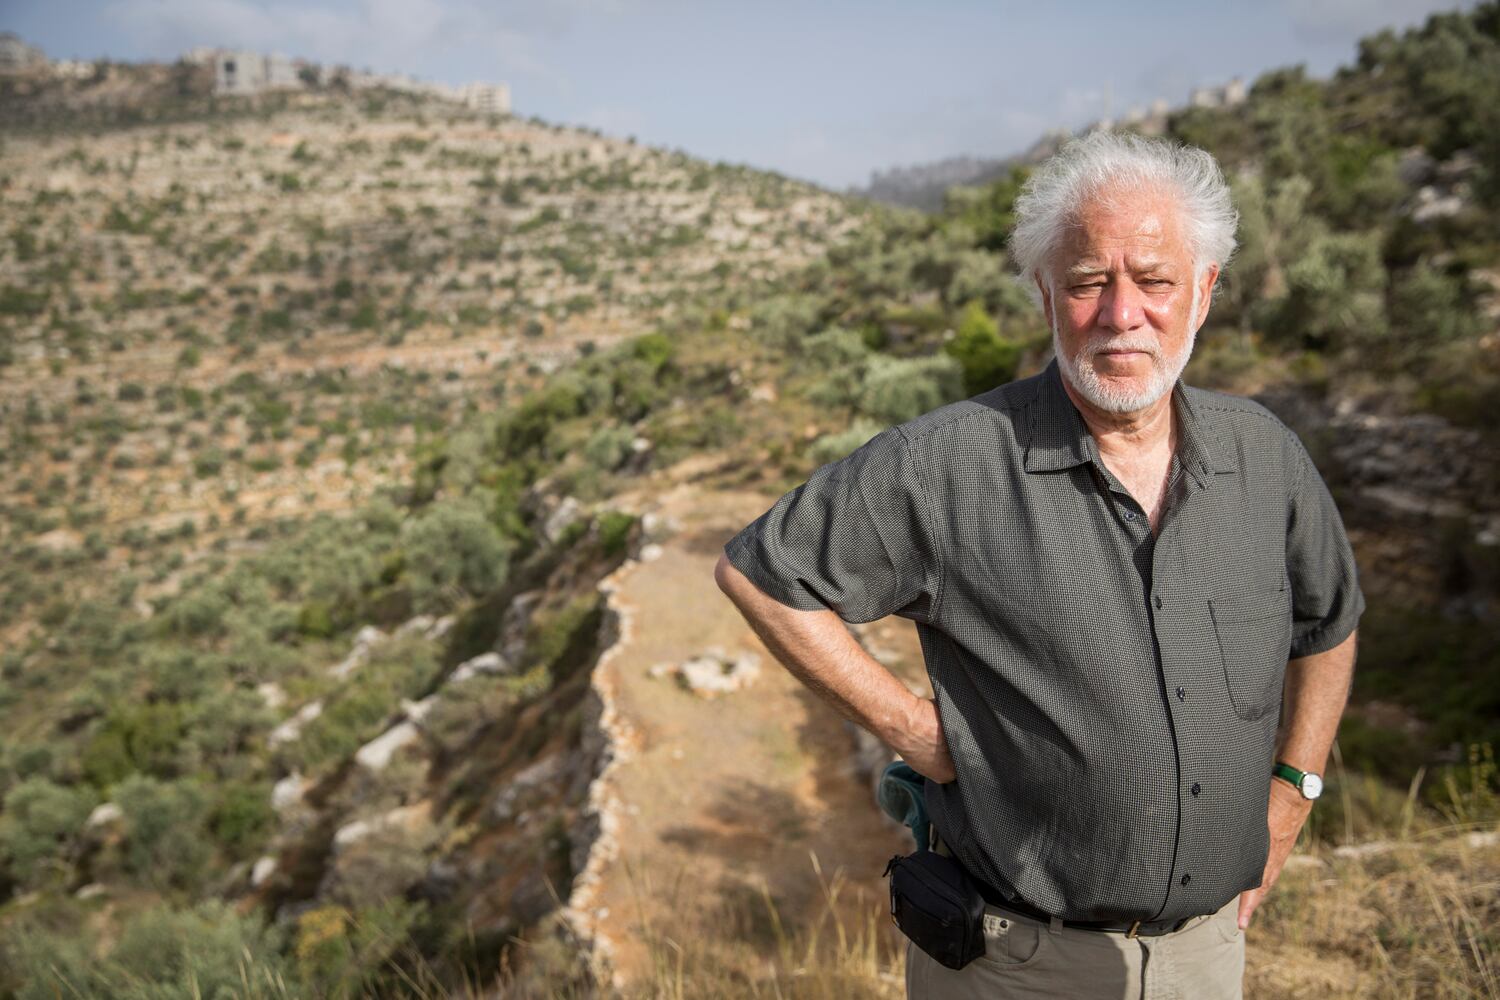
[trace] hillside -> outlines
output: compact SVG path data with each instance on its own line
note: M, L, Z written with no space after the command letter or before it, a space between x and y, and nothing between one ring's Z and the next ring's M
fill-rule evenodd
M408 929L422 907L380 909L438 844L474 862L452 900L456 863L432 870L435 941L467 926L471 963L554 908L571 877L570 834L587 846L581 806L601 749L589 734L589 671L607 619L592 586L624 556L635 518L594 507L624 478L733 439L737 424L727 399L680 413L670 339L648 332L736 304L818 257L859 222L837 198L789 181L573 130L382 95L324 94L191 116L165 125L103 127L89 115L7 135L0 156L6 238L0 253L0 409L4 422L1 714L5 727L0 834L6 919L29 914L60 930L87 918L104 947L143 910L190 921L194 899L237 899L241 910L336 929L359 913ZM543 796L514 811L490 801L496 790L546 773ZM706 370L688 395L719 392L726 371ZM344 983L334 958L302 982ZM579 419L553 429L561 410L587 404Z
M155 539L192 535L191 553L231 545L262 521L349 507L407 468L413 445L469 416L487 411L567 358L648 329L698 297L742 293L817 254L852 221L836 199L790 183L539 123L480 118L443 105L417 106L392 96L367 100L312 98L272 115L62 137L51 133L12 135L0 161L7 232L0 264L0 392L7 432L0 495L15 556L5 569L5 638L12 649L57 592L43 564L81 560L109 570L150 561L137 601L161 593L173 568Z
M886 757L781 672L710 579L722 542L783 492L886 426L1043 365L1050 339L1002 255L1019 174L951 200L937 217L865 207L786 180L573 130L397 98L321 94L142 125L83 116L7 133L0 155L4 545L0 589L0 996L597 995L899 997L901 941L884 917L880 867L905 836L876 814L868 780ZM1355 698L1313 830L1250 938L1250 996L1493 997L1500 924L1495 616L1500 611L1492 397L1496 383L1495 202L1482 153L1493 132L1407 131L1406 108L1437 80L1398 82L1446 46L1483 66L1500 44L1496 6L1368 44L1369 62L1329 85L1268 73L1243 107L1172 122L1216 148L1233 171L1247 228L1188 380L1255 395L1301 430L1346 512L1370 603ZM920 690L925 680L911 623L891 618L856 631L871 652Z

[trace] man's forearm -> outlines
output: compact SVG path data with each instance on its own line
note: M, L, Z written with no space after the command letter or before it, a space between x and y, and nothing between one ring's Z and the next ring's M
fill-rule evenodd
M715 579L767 647L789 671L835 709L900 752L910 746L921 699L865 651L833 610L802 611L782 604L762 592L722 555L715 571Z
M1277 758L1301 770L1322 774L1349 694L1354 669L1357 641L1357 629L1337 646L1324 652L1289 661L1286 670L1282 719L1277 740Z

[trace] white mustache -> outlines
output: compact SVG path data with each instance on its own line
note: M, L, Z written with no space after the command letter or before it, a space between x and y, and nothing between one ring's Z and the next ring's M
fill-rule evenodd
M1094 355L1107 351L1133 351L1145 353L1157 360L1161 360L1158 346L1154 340L1146 340L1135 338L1126 337L1097 341L1089 344L1085 350L1086 355Z

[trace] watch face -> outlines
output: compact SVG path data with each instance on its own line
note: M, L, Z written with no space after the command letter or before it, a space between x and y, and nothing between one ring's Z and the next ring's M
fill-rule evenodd
M1304 777L1301 786L1302 795L1309 800L1317 799L1323 791L1323 783L1321 778L1318 774L1306 773Z

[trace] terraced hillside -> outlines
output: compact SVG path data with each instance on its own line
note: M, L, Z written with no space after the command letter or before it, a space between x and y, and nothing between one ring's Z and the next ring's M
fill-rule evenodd
M386 95L322 94L141 128L53 122L8 133L0 147L0 420L0 547L0 842L0 923L7 927L0 995L27 983L33 957L69 955L84 993L114 988L97 957L131 934L175 936L222 924L266 961L255 969L327 995L399 981L395 964L445 982L493 974L511 942L559 909L599 830L586 796L606 753L590 671L612 628L597 582L658 528L607 501L618 485L735 439L748 391L720 360L685 353L677 333L744 326L743 310L863 226L859 209L800 183L580 131Z
M565 359L645 331L707 294L742 294L819 254L854 224L848 206L825 194L766 174L709 164L599 135L390 96L379 98L308 97L276 112L98 132L58 128L7 135L0 158L4 238L0 246L0 417L5 425L0 493L9 552L3 590L4 636L12 649L49 602L78 596L55 582L47 566L80 564L112 571L147 560L139 598L150 598L192 552L235 543L263 521L348 508L408 467L411 448L469 414L486 411Z

